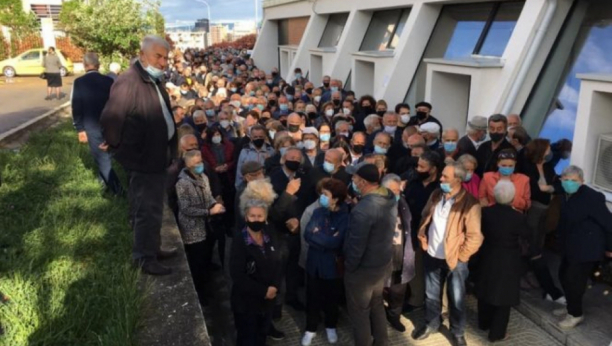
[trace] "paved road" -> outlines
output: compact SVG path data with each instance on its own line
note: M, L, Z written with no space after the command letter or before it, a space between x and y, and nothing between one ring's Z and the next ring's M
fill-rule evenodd
M35 76L21 77L14 78L14 83L6 83L5 77L0 77L0 133L3 133L68 101L72 86L75 76L70 76L63 79L63 86L62 91L68 96L60 100L54 99L50 101L44 100L46 93L46 81Z

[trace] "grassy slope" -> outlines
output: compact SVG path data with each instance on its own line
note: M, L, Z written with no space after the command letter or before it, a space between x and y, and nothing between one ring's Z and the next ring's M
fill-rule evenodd
M68 122L54 129L47 130L31 138L27 146L18 153L0 153L0 169L3 184L0 188L0 291L10 297L10 303L0 307L0 322L6 330L6 335L0 337L0 345L14 346L31 345L114 345L131 345L139 317L142 298L137 286L137 273L129 266L131 235L127 222L127 204L125 200L104 196L94 173L93 162L86 146L77 144L75 132Z

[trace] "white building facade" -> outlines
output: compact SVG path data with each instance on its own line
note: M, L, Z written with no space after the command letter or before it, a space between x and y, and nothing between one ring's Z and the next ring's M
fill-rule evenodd
M476 115L520 113L525 127L533 137L541 136L555 141L564 137L574 141L571 163L584 168L586 181L592 184L596 166L605 179L599 179L597 186L612 192L612 147L608 164L603 165L597 155L600 135L612 134L612 1L598 0L517 0L489 1L463 0L313 0L265 0L263 24L253 54L256 65L268 71L273 67L279 67L283 79L292 80L294 68L299 67L315 85L320 85L322 76L327 75L340 80L359 97L368 94L387 101L391 110L396 103L405 102L412 106L423 99L433 104L432 112L445 126L464 129L469 119Z

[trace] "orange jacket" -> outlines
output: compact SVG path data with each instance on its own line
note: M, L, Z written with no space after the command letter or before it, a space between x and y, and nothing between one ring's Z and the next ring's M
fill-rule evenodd
M455 198L446 227L444 246L446 261L452 271L457 265L458 261L464 262L468 262L470 257L477 252L483 241L483 236L481 232L481 207L478 200L462 188ZM428 231L436 205L440 202L443 194L441 190L437 189L432 194L423 211L423 216L418 235L422 248L426 253L428 246Z
M519 173L514 173L509 177L515 188L515 197L511 206L517 210L524 213L530 208L531 204L530 180L526 175ZM488 201L488 206L494 205L496 203L493 191L495 186L501 178L501 174L498 172L490 172L485 173L480 185L479 192L479 198L481 199L486 197Z

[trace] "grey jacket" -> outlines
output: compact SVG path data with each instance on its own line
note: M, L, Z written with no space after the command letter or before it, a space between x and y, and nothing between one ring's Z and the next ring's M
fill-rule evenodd
M354 272L359 269L384 269L391 261L393 253L392 249L398 210L394 194L384 187L380 188L364 196L352 210L350 216L349 227L345 239L344 247L345 267L346 272Z
M204 173L197 179L193 178L188 172L187 167L180 172L178 180L176 184L176 189L178 200L179 218L179 228L184 244L190 244L202 241L206 239L206 220L209 215L209 210L216 202L212 195L208 179Z
M55 52L55 54L51 54L47 53L44 58L43 61L43 66L45 69L45 73L60 73L61 63L59 58Z
M250 143L247 147L243 148L240 152L236 167L236 172L235 188L238 189L242 184L244 179L241 172L241 168L244 163L250 161L258 161L263 167L266 159L274 155L274 150L269 144L265 144L259 149L255 147L253 143Z

